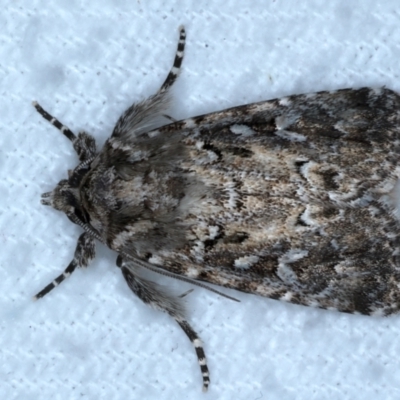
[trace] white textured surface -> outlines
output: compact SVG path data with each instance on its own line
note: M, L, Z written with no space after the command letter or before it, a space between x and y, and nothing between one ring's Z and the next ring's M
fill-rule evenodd
M89 269L76 271L71 278L38 303L30 298L64 269L72 257L79 231L63 215L40 205L40 194L53 188L77 162L69 142L36 113L30 102L36 100L76 132L82 128L95 135L100 145L110 133L120 113L133 102L153 93L162 83L173 60L180 23L187 27L187 48L182 74L176 86L176 119L237 105L302 92L352 87L385 85L399 91L400 11L398 0L320 1L166 1L110 1L85 2L77 0L50 2L20 0L3 3L0 18L0 247L0 399L398 399L400 395L400 316L383 319L354 316L305 308L238 293L240 305L198 289L188 297L191 321L204 341L211 374L210 393L201 393L201 378L194 351L184 335L172 320L145 307L131 294L115 265L115 254L99 247L97 259Z

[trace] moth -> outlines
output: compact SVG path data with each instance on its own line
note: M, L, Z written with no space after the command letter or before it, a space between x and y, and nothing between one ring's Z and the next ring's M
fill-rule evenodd
M157 93L127 109L118 120L111 135L101 150L97 151L94 137L82 131L77 135L34 102L35 109L70 140L79 158L78 166L50 192L42 194L42 203L65 213L69 220L82 228L73 259L63 273L35 296L40 299L58 285L78 267L87 267L95 255L95 241L103 243L118 254L116 263L131 290L145 303L172 316L194 344L203 377L203 389L207 390L210 380L205 354L200 339L187 320L181 298L142 276L144 269L216 291L202 282L298 304L365 315L387 315L398 312L400 303L399 222L395 212L395 193L399 176L400 142L400 96L388 88L364 88L296 95L232 108L179 121L168 116L172 87L180 71L185 45L185 30L181 26L177 51L172 69Z

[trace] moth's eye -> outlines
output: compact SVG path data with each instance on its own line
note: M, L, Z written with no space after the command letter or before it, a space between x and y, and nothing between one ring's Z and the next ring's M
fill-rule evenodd
M121 268L122 266L123 260L121 256L119 254L117 257L116 264L118 268Z
M79 200L71 189L72 188L64 188L60 190L60 194L63 202L66 206L74 207L72 208L76 209L80 208L80 204Z
M81 221L84 222L89 222L87 218L86 213L84 213L84 211L78 208L75 208L74 211L75 216Z
M69 172L69 176L68 183L70 187L75 188L79 187L80 184L83 178L90 170L91 169L89 164L85 165L82 165L78 166L75 170L70 173Z

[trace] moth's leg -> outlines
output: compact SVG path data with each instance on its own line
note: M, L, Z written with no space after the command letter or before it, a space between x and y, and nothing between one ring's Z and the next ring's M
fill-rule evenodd
M184 54L184 51L186 35L185 29L182 25L179 29L179 39L176 53L173 65L166 79L158 92L163 92L172 86L176 80L180 72L182 62Z
M89 234L85 232L79 237L73 260L70 263L63 273L59 276L42 290L34 297L35 300L43 297L62 282L73 273L76 267L87 267L94 258L95 256L95 241Z
M48 121L54 126L58 129L73 143L76 139L76 135L66 126L61 123L61 122L51 115L46 111L35 101L32 104L42 117Z
M167 313L174 318L193 344L197 355L203 379L203 391L207 391L210 382L208 369L204 350L201 341L196 333L187 321L184 315L185 314L183 306L177 297L172 296L157 284L138 276L125 260L120 256L117 257L117 266L121 268L122 273L130 289L145 303L156 309Z
M40 106L37 102L33 102L33 105L40 115L47 120L54 126L58 129L72 142L73 146L79 157L80 161L84 161L92 157L96 154L96 150L95 139L90 135L84 132L79 132L77 137L68 127L64 125L57 119L51 115Z
M200 367L203 379L203 391L206 392L210 383L209 372L206 358L204 350L201 339L199 338L197 334L190 325L185 319L181 319L175 318L176 321L180 326L194 346Z

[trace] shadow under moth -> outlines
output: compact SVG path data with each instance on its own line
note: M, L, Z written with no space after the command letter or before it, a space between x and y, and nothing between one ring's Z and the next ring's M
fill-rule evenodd
M200 339L186 319L182 300L140 274L145 269L218 292L203 282L297 304L366 315L388 315L400 309L399 222L395 212L394 194L399 175L400 143L400 96L387 88L348 89L297 95L237 107L176 122L167 114L171 99L170 89L179 74L185 45L185 30L181 26L178 47L172 69L158 92L147 99L128 108L118 120L111 136L99 152L96 148L94 137L82 131L76 135L35 102L35 109L70 140L79 158L79 165L50 192L42 194L42 203L61 211L84 231L79 238L73 259L62 274L35 296L41 298L59 284L78 267L86 267L95 256L95 242L99 241L118 253L117 264L131 290L145 303L172 316L194 344L203 377L203 390L207 390L210 380L204 351Z

